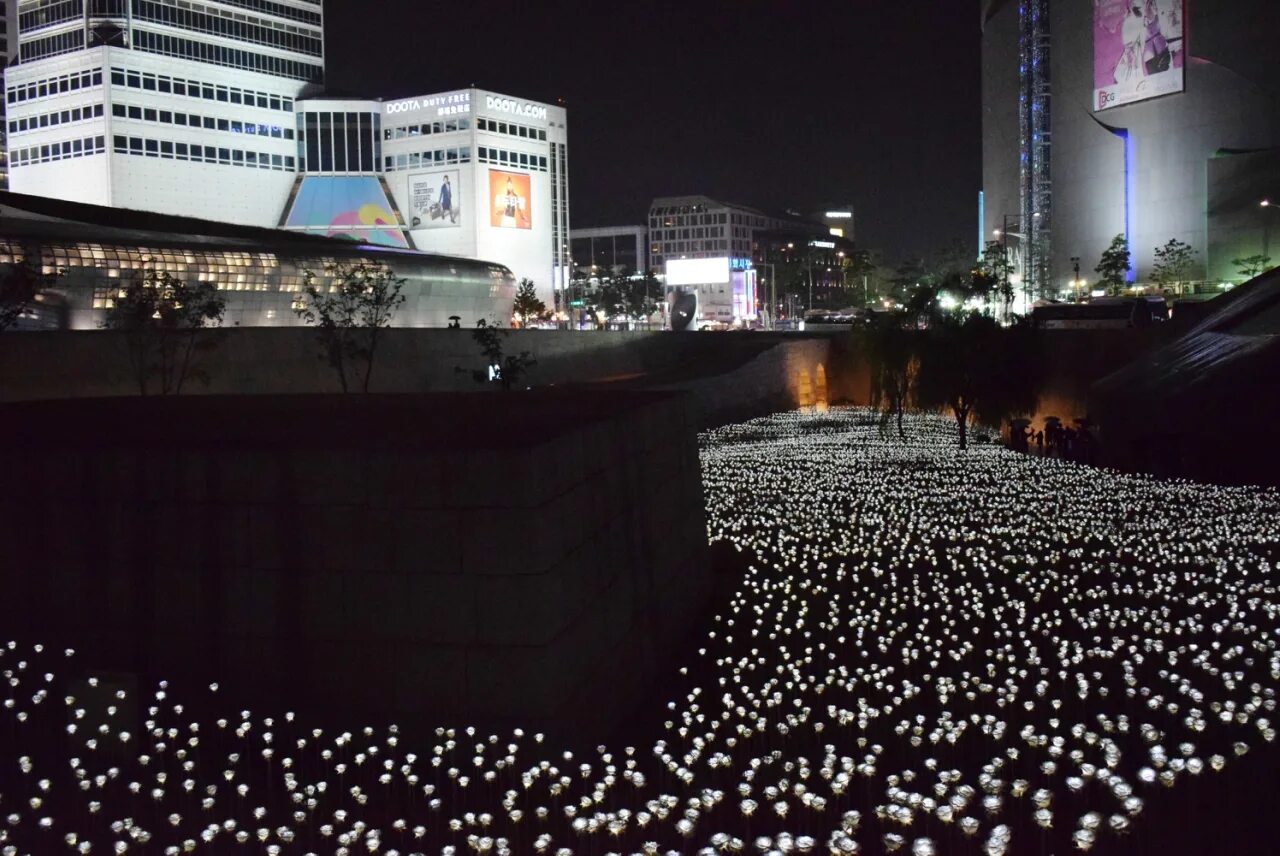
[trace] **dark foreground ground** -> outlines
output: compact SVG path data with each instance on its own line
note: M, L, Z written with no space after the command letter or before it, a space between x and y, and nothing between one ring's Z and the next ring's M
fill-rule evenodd
M1274 571L1280 539L1280 495L1273 491L1154 481L983 448L957 453L945 421L913 420L906 441L883 438L864 413L851 410L816 416L780 416L704 435L702 456L710 533L731 582L718 610L656 685L649 701L602 746L520 732L446 731L425 723L358 723L315 730L324 711L268 711L226 702L234 681L218 686L81 684L94 652L35 651L27 639L0 655L10 701L0 713L0 828L15 853L69 852L89 841L95 854L125 843L128 852L431 853L953 853L1275 853L1280 761L1274 747L1280 601Z

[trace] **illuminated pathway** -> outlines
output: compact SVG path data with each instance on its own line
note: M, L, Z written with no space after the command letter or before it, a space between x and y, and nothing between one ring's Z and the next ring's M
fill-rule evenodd
M784 415L704 435L703 458L711 536L735 542L749 555L752 569L685 663L673 664L670 699L654 700L655 735L636 746L556 748L530 734L439 731L434 745L403 746L394 727L356 728L344 734L312 730L301 713L223 710L215 687L152 687L141 702L144 730L127 736L104 702L77 719L86 702L48 691L75 656L18 644L0 657L11 687L0 722L0 844L7 853L549 853L971 853L1134 852L1147 824L1219 824L1165 810L1204 779L1244 792L1251 784L1238 768L1273 752L1280 605L1273 574L1280 535L1280 493L1137 479L980 446L958 453L947 420L912 419L906 442L883 440L865 412L848 410L818 416Z

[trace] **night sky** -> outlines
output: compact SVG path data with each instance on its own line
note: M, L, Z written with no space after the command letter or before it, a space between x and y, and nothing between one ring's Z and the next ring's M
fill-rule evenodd
M975 241L980 174L979 15L977 4L960 0L937 2L690 0L683 2L567 2L556 0L436 3L419 0L327 0L327 62L330 88L386 99L475 86L550 103L562 98L569 109L572 222L575 227L642 223L653 196L699 193L776 212L789 208L807 212L850 201L858 208L858 243L883 253L887 262L930 254L951 243Z

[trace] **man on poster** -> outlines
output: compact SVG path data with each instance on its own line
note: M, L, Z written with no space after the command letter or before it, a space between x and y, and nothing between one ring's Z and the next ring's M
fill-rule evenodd
M449 174L444 174L439 194L439 204L442 219L447 217L452 225L457 223L457 215L453 208L452 195L452 189Z

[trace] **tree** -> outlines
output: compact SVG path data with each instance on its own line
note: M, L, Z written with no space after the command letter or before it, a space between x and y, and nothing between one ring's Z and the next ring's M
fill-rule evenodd
M348 372L354 372L363 392L368 392L381 332L389 326L395 313L405 300L402 290L406 280L396 277L386 265L361 262L353 265L329 264L324 270L333 282L326 291L318 287L316 274L309 270L304 273L304 290L292 308L305 323L316 326L321 350L320 356L338 375L343 392L349 392Z
M905 305L909 302L913 294L919 289L926 286L931 278L927 275L923 262L917 261L907 261L899 265L888 279L892 297L897 302Z
M877 268L869 250L855 250L849 254L847 261L846 274L852 284L855 295L858 291L857 285L863 285L861 291L864 305L871 302L871 294L863 282L873 276Z
M628 278L622 274L614 274L607 277L603 275L599 278L598 285L592 293L589 302L592 313L598 317L602 315L606 329L609 321L626 311L626 296L629 285Z
M219 337L210 335L210 329L221 326L226 301L212 283L200 282L190 285L168 273L147 266L117 293L101 327L123 332L140 395L150 394L149 380L158 379L160 395L180 394L186 381L193 377L208 382L208 375L193 361L197 353L213 349L219 342Z
M1247 257L1234 259L1232 263L1237 269L1240 276L1249 281L1270 269L1271 257L1259 254Z
M39 253L35 248L24 248L22 260L12 264L0 279L0 332L4 332L16 322L42 291L54 286L65 271L57 268L52 274L45 274Z
M973 290L989 300L992 296L999 297L1002 307L1001 315L1006 315L1014 296L1014 289L1011 279L1014 272L1014 267L1003 244L997 241L986 243L982 257L973 274Z
M623 311L631 321L638 322L650 318L658 309L662 288L655 275L649 270L642 277L626 279L622 296Z
M1112 241L1110 245L1102 254L1095 270L1100 276L1100 285L1112 293L1117 292L1124 287L1131 262L1131 256L1126 236L1118 233Z
M972 417L999 428L1009 416L1033 413L1038 400L1040 369L1037 335L1032 325L1025 321L1005 330L992 318L975 312L963 317L943 316L934 323L921 343L920 363L915 389L917 404L923 408L949 409L957 422L960 449L966 449L968 427Z
M877 320L865 339L871 383L870 393L871 405L881 411L881 431L885 432L890 421L895 419L899 438L905 438L903 419L915 382L919 364L914 351L913 334L904 328L903 315L891 314Z
M546 310L546 305L537 295L534 281L524 277L519 283L513 305L513 315L524 325L542 315Z
M1155 249L1155 263L1152 273L1152 279L1161 289L1176 288L1177 293L1181 294L1181 287L1192 267L1197 253L1191 246L1176 239L1171 239L1168 243Z
M508 331L502 329L496 324L490 324L481 318L472 334L486 360L485 369L472 371L473 379L478 383L500 383L503 390L508 391L519 384L532 366L536 365L536 360L529 351L525 351L517 355L504 355L504 344Z

